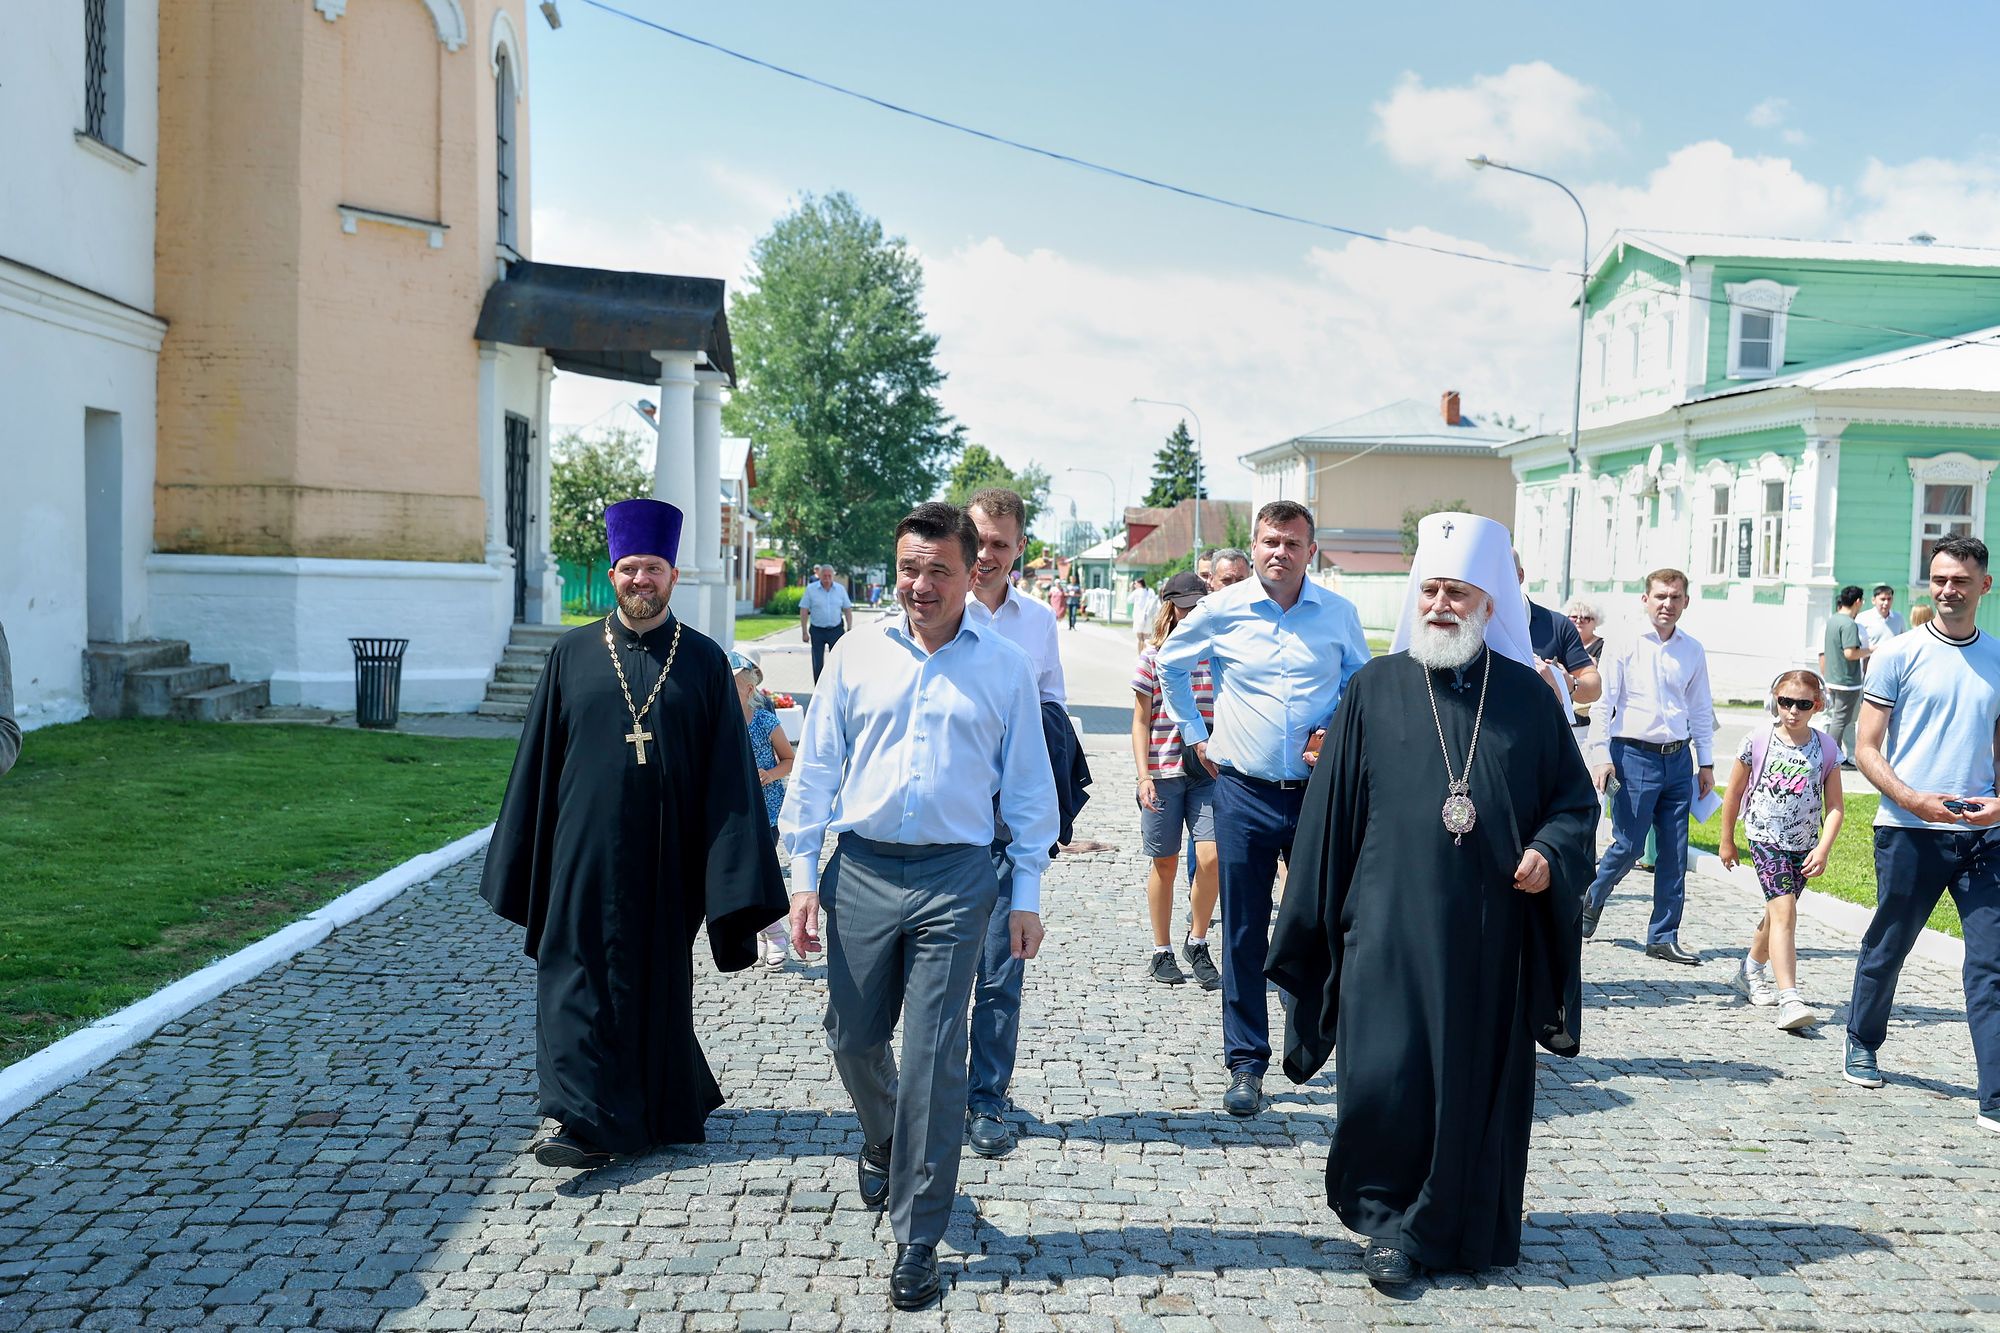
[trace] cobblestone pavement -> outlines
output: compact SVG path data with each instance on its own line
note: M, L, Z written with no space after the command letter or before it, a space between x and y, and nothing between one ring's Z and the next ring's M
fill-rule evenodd
M702 1148L656 1154L580 1178L539 1168L523 1151L534 1133L530 972L515 934L473 897L478 861L455 868L0 1127L0 1328L764 1329L1195 1330L1422 1324L1511 1327L1939 1329L2000 1326L2000 1141L1974 1129L1970 1053L1956 977L1913 963L1884 1058L1892 1082L1872 1094L1839 1081L1839 1027L1791 1038L1725 990L1723 949L1737 945L1755 905L1730 885L1696 887L1684 940L1710 957L1700 970L1653 963L1637 951L1644 881L1620 892L1588 957L1585 1055L1542 1063L1525 1260L1516 1270L1424 1280L1399 1299L1377 1294L1358 1274L1356 1244L1325 1208L1321 1180L1333 1095L1325 1078L1295 1091L1274 1075L1270 1110L1246 1122L1222 1114L1216 996L1147 983L1120 638L1080 632L1066 644L1098 781L1084 831L1118 850L1057 865L1050 882L1050 952L1031 968L1018 1098L1023 1146L1001 1163L968 1156L945 1263L950 1288L941 1310L893 1318L885 1299L890 1233L851 1193L857 1129L820 1040L821 968L792 963L781 973L698 977L704 1042L730 1099ZM1849 987L1853 940L1806 921L1801 945L1808 997L1837 1010Z

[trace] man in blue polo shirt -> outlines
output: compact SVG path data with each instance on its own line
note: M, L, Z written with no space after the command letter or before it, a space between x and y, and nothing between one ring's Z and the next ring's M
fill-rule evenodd
M1978 602L1992 587L1986 544L1970 535L1948 537L1936 544L1930 566L1930 591L1937 615L1928 625L1884 643L1871 657L1856 753L1860 769L1881 794L1875 833L1877 906L1860 948L1849 1012L1844 1074L1848 1082L1872 1089L1884 1085L1875 1054L1884 1040L1901 966L1943 892L1950 891L1963 924L1965 951L1963 981L1978 1078L1978 1126L2000 1134L2000 827L2000 804L1995 785L1996 747L2000 747L2000 643L1975 625Z
M1306 575L1316 551L1312 513L1293 501L1274 501L1257 512L1251 556L1257 577L1207 595L1160 647L1156 661L1166 708L1196 760L1218 779L1214 799L1223 929L1223 1038L1231 1081L1222 1104L1234 1116L1254 1116L1262 1106L1261 1083L1271 1057L1265 972L1276 861L1289 856L1310 768L1346 683L1371 657L1357 612L1351 602L1314 584ZM1215 692L1213 737L1198 707L1191 672L1204 659L1210 663Z

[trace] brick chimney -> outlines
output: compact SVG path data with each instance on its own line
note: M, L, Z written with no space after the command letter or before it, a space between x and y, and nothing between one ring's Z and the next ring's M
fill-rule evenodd
M1441 398L1441 414L1443 422L1446 426L1458 426L1461 420L1460 407L1460 393L1455 390L1449 390L1444 392Z

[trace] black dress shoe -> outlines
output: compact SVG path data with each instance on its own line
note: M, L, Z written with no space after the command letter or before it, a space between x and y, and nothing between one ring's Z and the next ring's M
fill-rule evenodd
M1699 965L1702 960L1698 955L1684 948L1676 941L1648 944L1645 949L1645 956L1682 965Z
M1388 1246L1372 1244L1365 1249L1361 1265L1364 1275L1376 1285L1391 1286L1406 1284L1420 1275L1421 1267L1404 1252Z
M863 1206L869 1209L879 1209L886 1206L890 1190L891 1143L879 1145L864 1146L857 1159L857 1187Z
M989 1158L1004 1158L1014 1149L1016 1140L1012 1128L994 1111L975 1111L968 1114L968 1144L976 1154Z
M908 1311L922 1309L937 1299L941 1292L941 1280L934 1246L927 1244L898 1244L890 1281L891 1300L896 1309Z
M1596 930L1602 909L1586 905L1582 910L1579 921L1581 936L1586 939L1591 938Z
M1231 1082L1222 1099L1224 1109L1234 1116L1247 1117L1257 1114L1261 1108L1262 1098L1261 1089L1262 1075L1244 1068L1232 1072Z
M557 1133L536 1143L533 1150L535 1158L540 1165L554 1168L584 1170L595 1169L611 1164L615 1156L565 1127L559 1127Z

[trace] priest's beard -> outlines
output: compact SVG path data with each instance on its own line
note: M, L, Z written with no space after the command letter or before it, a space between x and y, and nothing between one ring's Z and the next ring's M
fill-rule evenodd
M629 622L643 622L660 616L668 606L666 596L653 596L619 593L617 597L618 607Z
M1414 630L1408 651L1412 657L1430 670L1456 670L1469 664L1485 646L1485 631L1492 611L1490 605L1464 618L1445 611L1419 620ZM1431 620L1449 621L1450 625L1434 625Z

